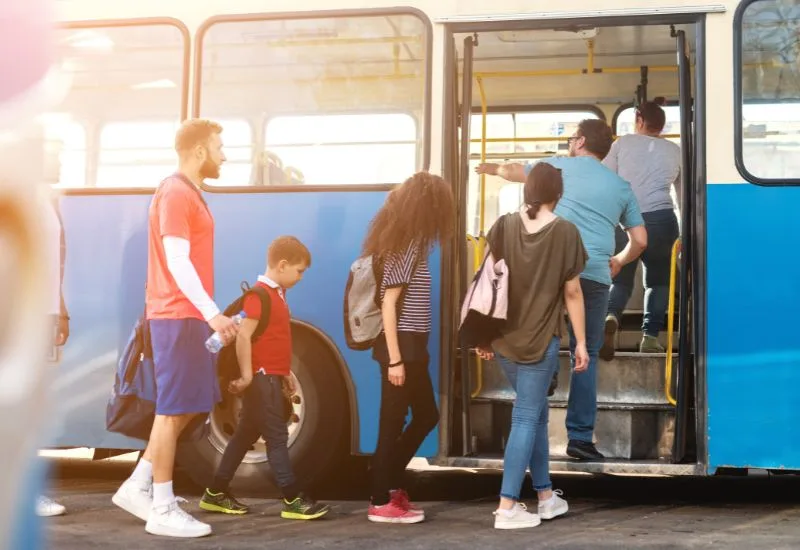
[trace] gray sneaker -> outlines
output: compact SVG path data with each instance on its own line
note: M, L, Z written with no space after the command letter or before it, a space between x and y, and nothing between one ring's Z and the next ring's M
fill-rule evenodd
M640 353L665 353L665 349L659 342L657 337L647 335L643 335L639 348Z

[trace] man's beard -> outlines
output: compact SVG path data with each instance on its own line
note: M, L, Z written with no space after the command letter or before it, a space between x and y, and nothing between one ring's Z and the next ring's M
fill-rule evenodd
M210 159L206 159L200 169L199 174L203 179L218 179L220 175L220 166L216 164L212 161Z

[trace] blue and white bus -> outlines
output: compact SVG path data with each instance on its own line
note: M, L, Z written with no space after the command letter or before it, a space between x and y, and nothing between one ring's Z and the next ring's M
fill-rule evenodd
M681 251L674 258L674 301L664 339L669 354L643 355L635 351L642 308L641 286L625 312L615 360L599 365L597 447L611 459L599 464L566 460L564 418L569 377L565 350L559 387L550 404L552 469L627 474L712 475L724 469L800 470L800 345L793 321L799 308L800 198L800 0L722 0L705 4L686 0L576 0L556 10L545 0L411 0L401 7L390 1L320 0L200 0L193 2L64 0L60 3L62 70L73 79L64 103L41 117L49 151L58 151L60 167L57 184L67 244L64 291L71 318L71 335L55 377L60 426L52 447L90 447L99 458L144 444L105 431L104 415L119 354L144 303L147 209L155 186L174 169L173 135L181 119L204 116L221 122L228 161L219 180L208 181L202 191L216 219L216 301L223 306L237 297L241 280L253 280L262 268L268 242L280 234L294 234L310 247L314 265L291 295L295 340L293 367L300 391L290 423L290 452L303 476L312 479L350 455L370 455L377 440L380 377L369 353L346 348L341 303L350 264L357 257L368 223L390 189L419 169L442 174L452 183L459 204L455 244L435 251L432 263L434 310L431 371L441 411L441 422L419 451L436 464L499 468L514 394L498 368L458 349L457 311L484 235L498 215L520 206L520 185L474 174L474 164L485 160L534 162L551 154L566 154L566 140L579 120L592 116L606 120L618 135L631 131L632 105L646 99L667 98L668 136L682 147ZM209 437L179 451L180 466L201 479L219 458L236 422L238 401L228 395L212 414ZM269 485L264 445L253 447L236 479L253 487Z

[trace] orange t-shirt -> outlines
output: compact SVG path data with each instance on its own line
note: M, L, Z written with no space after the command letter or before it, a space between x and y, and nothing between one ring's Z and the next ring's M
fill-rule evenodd
M190 246L190 259L206 292L213 298L214 281L213 264L214 225L213 218L198 190L192 185L173 175L164 180L156 192L149 208L148 257L146 299L147 319L176 319L195 318L203 320L202 314L179 289L168 269L162 238L168 236L189 240Z

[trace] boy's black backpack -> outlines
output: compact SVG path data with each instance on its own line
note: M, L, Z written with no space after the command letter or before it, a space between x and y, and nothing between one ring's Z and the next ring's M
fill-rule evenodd
M261 315L251 341L258 339L265 331L269 323L271 308L271 297L268 291L259 285L251 287L245 280L241 285L242 294L224 309L223 315L230 317L242 312L245 298L249 294L253 293L258 296L261 302ZM217 368L219 375L225 382L224 388L228 381L238 379L241 375L237 357L235 343L224 346L219 353Z

